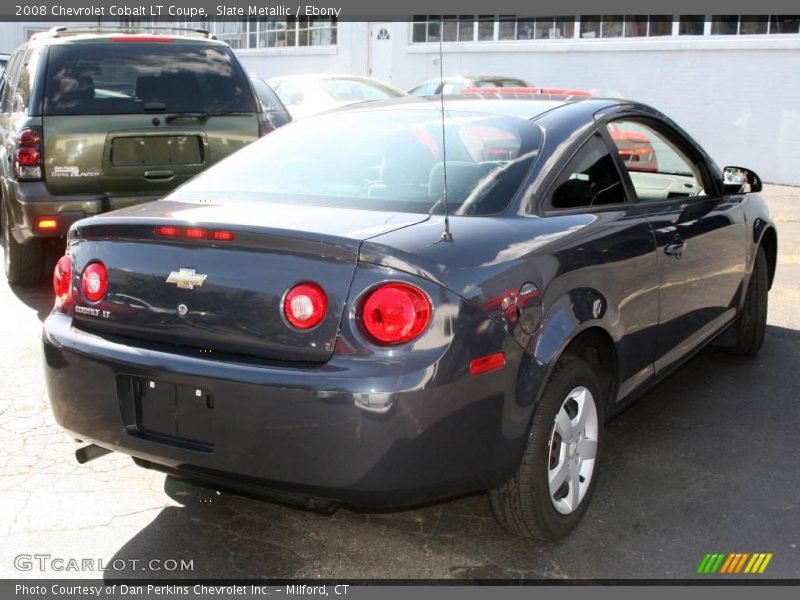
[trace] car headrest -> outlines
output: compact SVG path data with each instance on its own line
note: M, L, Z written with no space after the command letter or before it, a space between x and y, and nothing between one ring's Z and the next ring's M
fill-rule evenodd
M571 208L591 205L594 195L590 181L582 179L569 179L562 183L553 191L551 203L554 208Z
M462 203L480 180L485 176L485 170L477 164L464 161L448 161L446 173L448 198L454 205ZM428 195L431 200L438 200L444 197L445 183L445 173L444 164L440 162L435 165L431 171L428 184Z
M423 185L427 184L435 160L429 147L414 140L404 140L390 143L381 165L381 182L387 185Z

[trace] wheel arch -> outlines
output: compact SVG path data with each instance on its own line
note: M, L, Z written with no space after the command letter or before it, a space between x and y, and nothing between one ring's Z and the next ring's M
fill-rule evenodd
M777 233L774 227L769 226L765 228L759 240L758 245L764 249L767 261L768 269L768 289L771 289L775 277L777 262Z

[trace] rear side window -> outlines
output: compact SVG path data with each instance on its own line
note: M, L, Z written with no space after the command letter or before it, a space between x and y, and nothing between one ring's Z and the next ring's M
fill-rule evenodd
M113 42L53 46L50 50L44 94L44 115L111 114L134 114L146 112L204 112L215 114L256 112L255 103L248 81L226 47L166 42Z
M598 206L625 203L626 198L621 179L613 159L599 135L594 135L578 152L570 161L560 175L552 189L550 203L553 209L565 209Z

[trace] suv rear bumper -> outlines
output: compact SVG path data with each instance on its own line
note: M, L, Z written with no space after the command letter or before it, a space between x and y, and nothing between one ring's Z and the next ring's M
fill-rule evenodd
M86 195L53 195L48 189L45 182L25 182L6 180L6 200L10 199L9 206L12 213L12 234L17 243L23 244L34 238L64 238L73 223L83 218L123 207L159 199L162 195L151 195L110 197L102 194ZM59 223L56 229L44 231L37 230L34 225L39 217L58 217Z

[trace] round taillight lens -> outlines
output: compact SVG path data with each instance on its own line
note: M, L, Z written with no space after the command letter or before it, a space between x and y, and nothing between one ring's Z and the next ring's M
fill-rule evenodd
M309 329L318 325L323 319L327 310L327 297L323 289L315 283L307 282L296 285L284 296L283 311L288 322L294 327L300 329Z
M38 166L41 161L41 155L38 149L29 147L22 147L17 150L17 161L20 166Z
M92 262L84 268L82 276L82 287L84 295L89 301L96 302L102 299L106 292L108 283L106 266L101 262Z
M41 135L38 130L32 129L25 129L20 133L18 143L19 146L32 147L37 147L41 142Z
M70 298L71 292L72 262L70 256L65 255L60 258L56 264L53 275L53 286L56 297L61 303L65 302Z
M383 344L398 344L410 341L420 335L430 323L432 312L431 304L426 294L416 287L405 283L387 283L371 292L362 305L362 320L365 331L376 341Z

